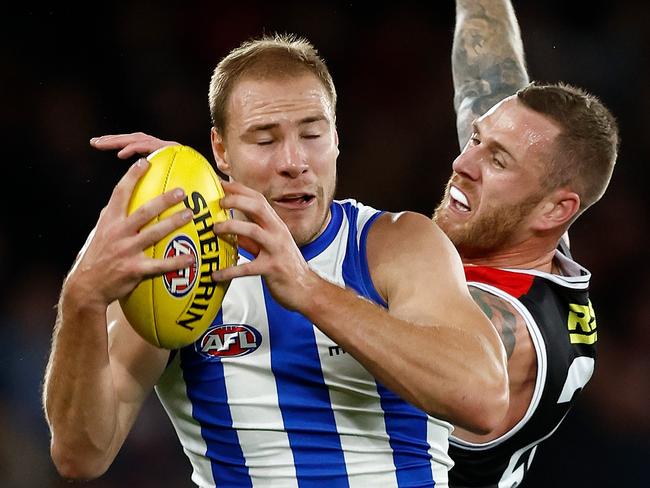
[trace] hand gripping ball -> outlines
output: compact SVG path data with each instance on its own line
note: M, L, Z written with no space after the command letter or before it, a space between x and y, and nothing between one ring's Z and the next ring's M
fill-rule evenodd
M200 153L188 146L175 145L165 147L148 156L151 166L135 187L128 208L129 214L148 201L164 192L177 187L184 188L186 199L164 212L149 225L180 210L183 206L193 211L193 219L144 251L148 256L159 259L188 253L194 257L194 263L189 267L144 280L127 296L119 300L124 314L137 333L150 343L160 348L175 349L194 343L210 325L218 312L230 282L214 282L210 276L213 271L231 266L237 262L237 249L235 239L216 235L213 231L213 224L231 218L229 212L221 208L219 203L224 194L219 178L210 164Z

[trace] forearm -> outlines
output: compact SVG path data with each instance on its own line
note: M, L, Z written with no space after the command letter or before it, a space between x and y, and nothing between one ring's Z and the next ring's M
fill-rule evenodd
M362 364L378 381L409 402L433 416L464 426L473 431L485 431L478 419L491 409L498 412L499 408L492 408L490 401L501 394L489 395L496 390L505 390L505 362L496 347L498 339L486 318L487 333L495 336L488 341L483 334L432 320L421 324L395 317L379 306L361 298L352 292L321 280L304 301L300 311L327 335ZM482 331L478 325L474 330Z
M497 102L513 94L529 82L525 64L523 44L518 23L510 0L456 0L456 23L452 51L452 69L455 93L454 104L457 114L457 127L460 147L464 147L471 134L471 124L474 119L483 114Z
M59 311L53 339L52 351L47 368L44 387L44 402L47 420L52 434L52 457L60 472L67 477L94 477L108 465L107 457L111 455L118 424L116 396L108 353L108 339L105 310L75 299L64 289L59 305Z

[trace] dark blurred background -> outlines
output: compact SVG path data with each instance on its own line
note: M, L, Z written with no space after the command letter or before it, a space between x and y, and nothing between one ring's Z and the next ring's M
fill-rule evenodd
M207 89L213 67L224 54L247 38L276 31L297 33L311 39L328 63L339 92L338 127L341 143L339 194L387 210L411 209L430 215L442 194L457 148L450 57L454 18L454 2L400 2L365 4L358 2L189 2L173 4L141 0L122 4L98 3L91 6L32 8L26 2L3 12L0 79L2 144L9 152L3 164L4 208L0 225L0 269L2 276L0 383L0 487L66 487L49 462L48 433L40 405L41 384L61 282L115 184L129 163L90 149L88 141L91 136L140 130L191 145L210 158ZM619 119L622 138L620 157L607 195L571 228L573 254L593 273L592 296L598 317L599 355L595 375L566 421L538 451L526 487L650 487L647 462L650 457L650 286L641 278L650 274L647 257L648 243L648 134L650 126L650 8L646 1L516 1L531 77L541 81L567 81L597 94ZM88 483L88 487L189 487L190 468L163 411L152 394L112 468L99 480Z

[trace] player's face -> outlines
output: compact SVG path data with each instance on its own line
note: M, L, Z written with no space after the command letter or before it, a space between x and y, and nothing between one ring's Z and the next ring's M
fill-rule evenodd
M533 211L545 196L542 183L545 165L551 160L553 142L560 130L554 123L544 116L525 107L513 96L498 104L476 121L471 139L453 164L453 172L448 184L442 201L435 212L434 219L450 238L464 258L483 257L521 243L532 235L531 227Z
M336 162L339 152L333 109L325 89L317 78L309 73L298 77L258 80L245 78L237 82L229 98L226 127L222 154L216 154L219 168L234 180L244 184L262 193L288 227L298 245L303 245L317 237L329 222L329 207L334 195L336 180ZM216 140L220 137L213 133L213 149Z

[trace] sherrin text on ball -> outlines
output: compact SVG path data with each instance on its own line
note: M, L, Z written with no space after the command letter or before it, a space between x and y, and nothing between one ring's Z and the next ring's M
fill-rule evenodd
M138 334L155 346L170 349L176 349L195 342L211 324L221 305L224 296L229 286L229 282L214 282L210 276L213 271L231 266L237 262L237 249L234 237L229 239L216 235L213 230L214 224L231 218L229 212L218 205L224 193L218 176L208 161L199 152L188 146L174 145L159 149L148 157L151 166L135 187L128 209L129 214L151 199L173 188L180 187L185 191L186 196L184 200L161 214L154 222L181 210L183 206L191 210L193 214L193 219L144 251L148 256L161 259L187 253L194 257L194 263L189 267L144 280L127 296L120 301L124 314Z

